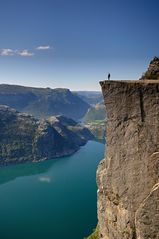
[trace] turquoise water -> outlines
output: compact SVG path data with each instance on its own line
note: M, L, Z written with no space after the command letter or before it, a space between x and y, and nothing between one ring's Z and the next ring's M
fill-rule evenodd
M53 160L37 163L31 163L20 165L6 167L0 169L0 238L3 239L83 239L83 237L88 235L96 225L97 221L96 210L96 184L95 180L96 174L96 169L99 162L103 157L104 151L104 144L98 142L90 141L78 151L78 152L71 156Z

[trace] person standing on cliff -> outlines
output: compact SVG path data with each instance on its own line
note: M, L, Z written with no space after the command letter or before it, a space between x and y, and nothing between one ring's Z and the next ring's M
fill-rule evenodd
M110 76L111 76L109 72L108 74L108 80L110 80Z

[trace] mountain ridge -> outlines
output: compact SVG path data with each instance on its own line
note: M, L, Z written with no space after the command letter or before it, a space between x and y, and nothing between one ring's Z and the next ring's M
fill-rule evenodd
M46 118L53 115L61 115L78 120L84 116L88 109L89 109L90 105L68 89L64 88L57 88L53 89L49 88L43 88L29 87L17 85L0 84L0 104L4 105L8 105L9 107L14 108L19 111L28 113L38 118Z

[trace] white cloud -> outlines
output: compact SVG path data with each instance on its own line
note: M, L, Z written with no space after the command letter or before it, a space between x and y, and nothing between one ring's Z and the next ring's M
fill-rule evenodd
M38 50L48 50L52 48L48 45L42 45L40 46L39 46L35 49Z
M13 56L15 53L15 51L9 48L4 48L0 50L0 55L3 56Z
M51 178L47 176L41 176L43 177L39 177L38 180L42 182L50 183L51 182Z
M29 57L34 55L34 53L30 52L28 51L30 50L25 49L23 50L18 52L17 54L24 57Z
M35 53L30 51L31 50L26 49L20 50L14 50L10 48L4 48L0 49L0 56L11 56L18 55L24 57L30 57L34 55L35 55ZM48 45L41 45L37 47L36 50L48 50L52 48Z

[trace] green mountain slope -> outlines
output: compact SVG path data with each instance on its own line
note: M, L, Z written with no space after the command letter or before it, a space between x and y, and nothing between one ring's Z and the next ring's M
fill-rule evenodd
M47 159L69 155L73 153L78 150L80 146L85 144L89 139L93 139L93 136L88 129L83 127L79 125L74 121L63 116L51 117L47 120L43 119L39 120L29 115L22 113L17 112L17 111L6 106L0 105L0 165L4 165L18 163L28 161L39 161Z
M90 108L86 114L83 119L85 123L88 123L96 121L104 121L106 116L106 113L104 104L99 104L95 105L96 106Z
M106 113L104 104L98 104L91 108L90 108L84 117L83 120L85 127L87 127L91 132L93 134L95 138L100 139L100 140L105 139L105 127L106 129L105 123Z

